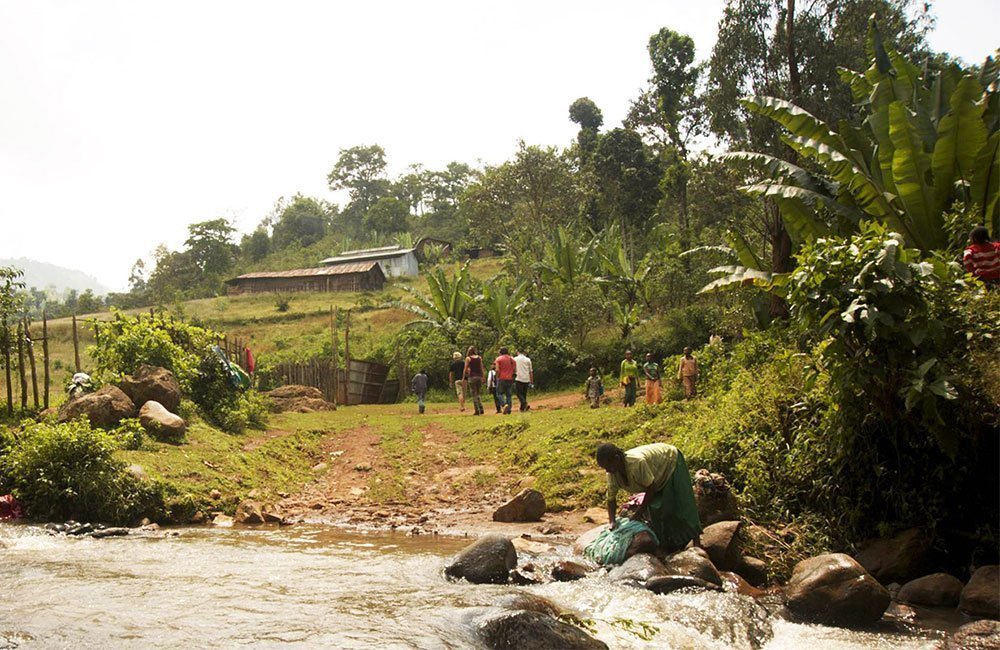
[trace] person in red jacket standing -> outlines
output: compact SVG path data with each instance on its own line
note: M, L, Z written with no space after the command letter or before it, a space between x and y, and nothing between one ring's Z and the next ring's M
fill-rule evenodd
M513 357L510 356L509 351L505 346L499 349L499 355L495 361L497 376L497 391L500 401L503 406L503 414L510 414L512 403L512 392L516 370L516 363Z
M1000 282L1000 243L991 241L988 230L983 226L977 226L970 231L969 244L964 250L963 261L965 268L968 272L978 278L991 288L996 287Z

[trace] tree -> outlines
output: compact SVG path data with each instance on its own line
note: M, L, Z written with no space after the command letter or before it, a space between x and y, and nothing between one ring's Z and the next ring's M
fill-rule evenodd
M364 225L366 229L381 234L401 233L407 230L407 218L409 214L409 208L405 202L395 197L382 197L369 209L364 218Z
M145 263L143 259L139 257L132 266L128 280L129 288L129 292L135 294L142 294L147 288L147 276Z
M79 313L86 314L100 311L103 307L103 303L99 298L95 296L92 289L87 289L78 297L76 308Z
M598 132L603 123L603 114L593 101L585 96L573 101L569 108L569 119L580 126L580 130L578 134L578 144L580 151L581 159L587 160L596 146Z
M189 235L185 243L187 247L187 252L191 260L201 273L207 276L220 276L230 270L235 262L237 248L233 241L233 236L236 231L227 220L221 218L213 220L195 223L188 226Z
M604 214L608 216L609 222L618 225L627 255L633 258L642 256L638 251L638 244L649 231L655 216L656 206L661 197L659 182L662 171L655 157L635 131L617 127L601 136L594 157L594 167L599 183Z
M440 267L427 275L428 293L423 293L406 285L402 286L411 296L412 302L399 302L394 305L417 315L421 318L410 325L426 325L442 331L454 345L460 327L470 314L475 303L473 294L475 290L474 283L466 263L449 278Z
M388 194L391 184L384 176L386 165L384 149L378 145L348 147L340 151L338 159L327 178L330 190L347 190L351 200L343 215L347 226L356 230L362 223L364 216L378 199Z
M272 242L275 249L280 250L294 244L302 246L308 246L322 239L326 232L326 228L333 210L331 206L325 202L314 198L296 194L290 203L284 206L276 218L273 227Z
M253 262L259 261L269 254L271 247L271 238L265 228L259 226L251 234L246 235L242 238L240 247L244 256Z

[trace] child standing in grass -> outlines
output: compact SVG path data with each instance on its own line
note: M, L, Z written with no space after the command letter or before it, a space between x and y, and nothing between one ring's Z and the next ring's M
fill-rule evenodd
M604 392L602 380L596 368L591 368L590 373L586 381L585 388L585 392L586 396L590 402L593 409L599 408L600 404L600 399Z
M425 411L425 398L429 383L426 371L422 369L411 379L411 389L417 395L418 412L422 415Z

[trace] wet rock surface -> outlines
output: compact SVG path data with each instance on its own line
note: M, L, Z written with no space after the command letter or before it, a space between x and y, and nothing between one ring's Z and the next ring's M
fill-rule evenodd
M525 488L493 513L493 521L502 522L521 522L540 521L546 510L546 505L544 497L540 491L530 488Z
M497 534L489 534L481 538L460 552L445 568L445 575L451 579L464 579L473 583L507 583L509 576L509 572L517 566L517 553L512 543L507 537Z
M707 553L713 564L720 570L735 571L740 564L741 556L738 535L741 524L739 521L723 521L705 527L701 536L701 546Z
M664 563L667 573L671 575L685 575L697 578L718 586L722 586L722 579L717 568L713 564L704 550L700 548L690 548L672 555L665 559Z
M255 525L265 523L265 518L262 507L258 502L249 499L242 501L238 506L234 518L235 523L243 525Z
M892 600L888 591L851 557L844 554L833 553L818 556L798 562L786 588L787 606L797 617L808 622L845 626L865 626L879 621Z
M902 602L916 605L944 607L955 607L958 603L964 585L959 579L946 573L935 573L911 581L902 586L895 598Z
M861 544L859 552L855 556L856 561L877 580L884 584L895 582L902 583L926 574L930 544L930 537L921 528L909 528L892 537L869 540Z
M497 614L485 618L478 623L476 633L480 640L489 648L499 650L530 648L541 650L575 650L608 649L607 645L578 628L546 614L527 610L517 610Z
M637 584L644 584L652 578L668 575L668 570L660 560L651 554L637 554L627 559L623 564L612 569L608 574L608 579L615 582L623 582Z
M658 576L650 579L645 582L644 587L649 590L655 593L662 594L683 590L696 591L722 591L720 586L692 576L670 575L665 576Z
M1000 618L1000 565L990 565L981 567L975 571L961 592L959 608L963 613L970 616L996 619Z
M993 620L979 620L964 625L947 637L940 647L944 650L995 650L1000 647L1000 622Z

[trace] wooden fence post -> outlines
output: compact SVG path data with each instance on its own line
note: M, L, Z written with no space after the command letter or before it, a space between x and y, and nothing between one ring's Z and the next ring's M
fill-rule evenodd
M332 359L333 377L332 381L333 389L333 405L338 406L339 398L338 389L339 391L338 350L339 344L337 332L337 323L339 312L337 307L331 306L331 325L332 347Z
M345 404L350 405L350 391L352 382L351 371L351 361L349 344L350 326L350 319L351 311L349 308L346 313L345 330L345 373L346 379Z
M26 317L24 321L27 353L30 365L31 373L32 391L33 405L36 410L39 408L39 395L37 377L37 370L34 352L34 344L30 330L30 323Z
M72 317L72 331L75 365L75 372L81 372L81 367L79 351L77 319L75 313Z
M22 411L27 410L27 384L25 372L24 337L23 326L23 322L18 323L17 340L20 387L20 398Z
M8 417L13 415L13 398L12 387L11 364L11 349L10 330L8 327L8 323L5 317L2 322L3 324L3 334L4 338L2 343L5 362L6 388L7 408Z
M49 403L50 389L49 384L50 380L49 363L49 347L47 329L47 314L43 309L43 342L43 365L44 373L43 400L44 408L49 408Z

